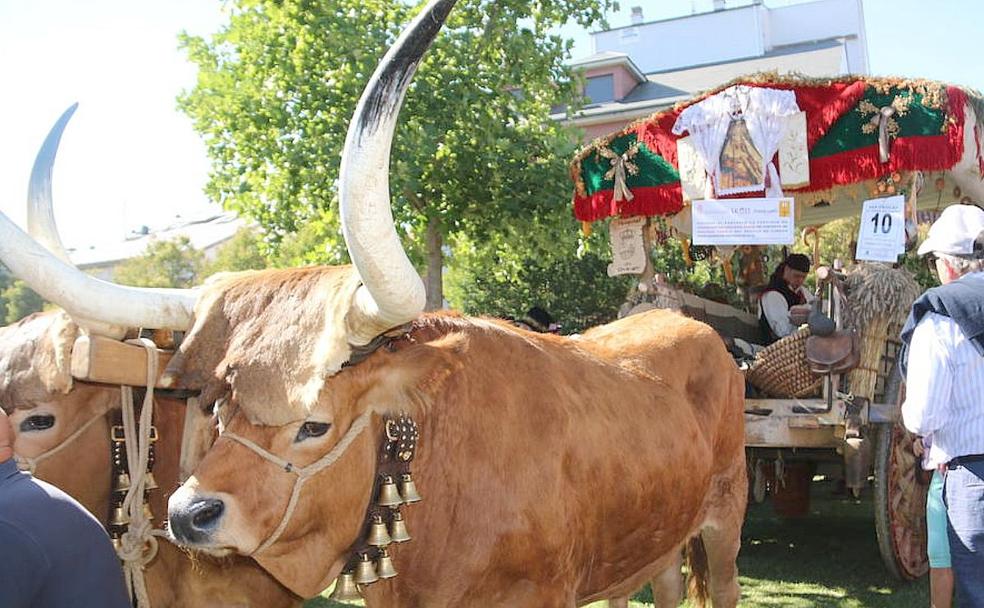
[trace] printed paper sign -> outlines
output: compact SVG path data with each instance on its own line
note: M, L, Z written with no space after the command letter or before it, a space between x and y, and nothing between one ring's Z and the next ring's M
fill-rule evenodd
M609 229L613 261L608 267L607 272L609 276L614 276L630 274L640 274L646 267L646 254L642 230L646 220L643 216L631 218L618 218L611 221Z
M863 204L855 258L857 260L896 262L899 255L904 252L904 214L905 200L903 195L867 200Z
M694 201L692 207L693 245L788 245L794 243L794 202L791 197L778 198L713 199Z

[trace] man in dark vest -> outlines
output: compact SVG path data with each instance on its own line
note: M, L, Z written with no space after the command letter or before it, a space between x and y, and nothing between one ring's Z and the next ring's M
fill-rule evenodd
M770 280L760 297L759 321L763 332L765 344L769 344L794 332L799 324L804 323L809 311L809 303L815 298L802 286L811 268L811 259L805 255L793 253L787 256L771 275Z
M930 229L928 238L918 250L935 268L942 286L927 291L914 304L901 336L900 365L906 380L906 400L902 407L903 422L910 431L930 440L929 462L945 467L943 491L952 568L961 606L984 608L984 210L972 205L955 204L946 208Z

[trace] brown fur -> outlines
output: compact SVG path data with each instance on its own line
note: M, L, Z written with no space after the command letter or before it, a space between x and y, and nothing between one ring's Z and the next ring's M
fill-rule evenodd
M679 566L680 551L689 538L699 533L707 546L711 596L719 607L737 603L736 557L745 498L742 378L717 335L704 324L658 312L628 319L578 340L527 332L498 322L440 314L418 318L408 340L391 349L381 349L357 366L345 368L328 379L308 418L334 424L325 437L294 443L301 420L276 427L254 425L258 412L281 407L280 402L252 402L231 377L227 388L239 410L229 427L300 467L314 461L331 449L361 413L409 411L419 423L421 440L413 472L425 501L404 509L413 542L392 549L398 577L367 588L369 606L463 605L566 606L628 594L655 575ZM376 416L369 432L362 433L339 461L307 482L290 523L278 543L253 557L299 595L313 596L337 576L359 531L372 486L381 423ZM226 515L206 546L251 553L272 533L285 510L294 477L240 445L220 438L188 483L188 493L225 500ZM260 329L253 323L246 329L219 313L215 318L200 318L184 347L185 364L203 355L195 333L211 335L210 325L226 336L238 337ZM242 349L207 355L215 359L253 360L262 353L245 340L233 339ZM290 383L290 376L271 365L249 385ZM275 342L289 327L270 325L260 342ZM281 284L271 272L253 294ZM225 292L226 307L249 309ZM265 311L267 319L288 312Z
M37 476L61 488L78 500L105 525L107 521L111 488L108 411L120 407L120 388L76 382L71 391L62 391L63 381L52 384L49 379L67 377L67 368L57 369L55 351L68 352L51 335L67 341L69 350L78 330L62 312L53 312L34 316L10 327L0 328L0 402L10 413L15 432L15 451L24 456L35 456L60 442L93 417L100 417L99 421L61 451L38 465ZM300 600L271 578L252 561L238 556L220 560L208 558L194 560L185 552L162 540L158 554L145 571L152 608L200 606L247 606L283 608L300 606ZM168 495L178 486L178 468L184 412L183 402L157 398L155 420L161 439L156 445L155 476L162 490L151 492L151 507L158 523L165 514ZM40 413L55 415L55 425L49 432L19 433L19 423L31 415Z

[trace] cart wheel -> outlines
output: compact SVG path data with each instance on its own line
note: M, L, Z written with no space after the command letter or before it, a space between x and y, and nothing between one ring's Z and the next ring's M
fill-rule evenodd
M880 552L887 569L895 577L903 581L916 579L927 573L928 567L925 509L928 486L920 482L916 475L916 458L911 448L914 438L899 422L871 425L877 429L877 448L874 465L875 489L875 521L877 538ZM886 401L898 393L899 382L897 371L889 381L890 387L886 387Z

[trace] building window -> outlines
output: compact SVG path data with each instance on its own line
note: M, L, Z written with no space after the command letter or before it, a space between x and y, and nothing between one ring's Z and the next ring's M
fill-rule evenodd
M585 97L592 103L601 103L610 102L615 100L614 89L614 77L611 73L606 75L595 76L587 78L585 86Z

